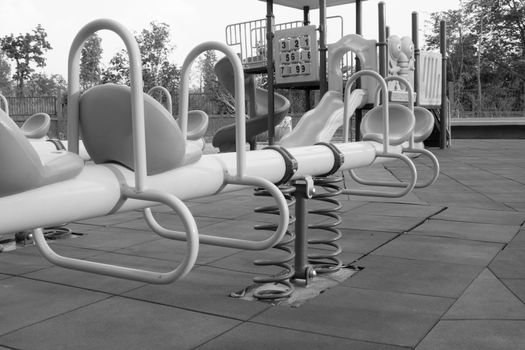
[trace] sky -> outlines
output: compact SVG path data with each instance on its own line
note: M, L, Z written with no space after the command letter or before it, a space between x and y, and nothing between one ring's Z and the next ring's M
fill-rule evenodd
M230 24L266 18L266 2L255 0L150 0L145 1L131 0L91 0L87 1L69 0L0 0L0 37L7 35L31 32L38 24L42 25L48 35L48 40L53 48L45 54L47 66L40 71L49 74L61 74L67 79L67 60L69 49L74 37L81 27L94 19L109 18L118 21L134 33L138 33L153 21L169 24L171 31L171 38L175 48L171 61L180 66L188 52L199 43L206 41L216 41L225 42L225 27ZM459 0L386 0L386 18L391 34L396 34L400 36L411 35L411 13L416 10L420 16L420 33L424 32L424 24L430 13L459 7ZM368 0L363 3L363 36L368 39L377 39L377 26L378 0ZM344 19L344 34L355 33L355 4L328 7L327 16L341 15ZM107 64L110 58L124 46L115 34L105 31L101 31L103 54L103 64ZM302 11L274 4L275 23L302 20ZM312 10L310 16L313 25L318 23L319 11Z

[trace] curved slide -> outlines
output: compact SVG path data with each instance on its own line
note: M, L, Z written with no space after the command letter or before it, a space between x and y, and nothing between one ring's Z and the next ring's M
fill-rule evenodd
M312 145L319 142L330 142L337 129L343 125L344 110L341 92L335 91L328 91L323 97L317 106L303 115L294 129L282 138L279 144L284 147L295 147ZM355 89L350 96L348 117L352 116L358 108L362 107L367 101L368 95L366 91L359 89Z
M255 95L256 115L246 120L246 142L251 142L255 136L268 130L268 111L267 107L268 91L261 88L256 88ZM218 147L221 152L235 151L235 124L231 124L220 128L215 134L212 141L213 146ZM234 96L234 90L233 69L228 58L226 57L217 62L214 69L220 83ZM274 125L279 124L285 116L290 106L289 100L285 97L277 93L274 93Z

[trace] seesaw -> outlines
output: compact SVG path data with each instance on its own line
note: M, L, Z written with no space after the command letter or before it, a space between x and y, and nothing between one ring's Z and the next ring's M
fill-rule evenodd
M339 170L349 170L390 160L393 154L403 157L403 145L390 145L389 140L398 136L389 134L389 116L388 99L384 100L382 113L371 114L370 121L380 117L386 127L374 131L382 134L382 143L376 140L348 143L314 145L283 150L278 148L246 152L244 145L245 136L244 81L242 64L237 55L223 43L209 42L198 45L187 56L182 67L179 115L180 128L166 109L154 99L142 92L140 56L138 46L131 33L114 20L100 19L87 24L75 37L69 54L68 93L68 151L58 151L45 159L41 158L18 127L4 112L0 111L0 163L0 234L32 229L35 243L45 258L62 267L150 283L170 283L187 274L195 264L199 243L250 250L263 250L273 246L283 238L289 223L289 211L284 196L274 183L302 179L309 176L321 176ZM42 227L132 210L143 209L145 218L152 230L163 237L187 242L185 258L175 269L167 272L158 272L65 257L54 252L43 237ZM194 60L205 50L219 50L227 56L233 65L235 74L236 120L236 153L202 155L202 150L187 145L189 85L189 73ZM265 188L274 199L279 210L278 228L267 238L260 240L231 239L199 233L195 220L183 200L212 195L247 187ZM79 80L79 63L82 44L92 34L102 29L112 30L123 39L130 57L131 86L104 85L95 87L81 95ZM165 228L157 223L149 208L160 204L168 205L181 217L185 231L179 232ZM83 142L93 161L86 164L78 155L80 130L82 130ZM417 176L414 172L412 180L415 184Z

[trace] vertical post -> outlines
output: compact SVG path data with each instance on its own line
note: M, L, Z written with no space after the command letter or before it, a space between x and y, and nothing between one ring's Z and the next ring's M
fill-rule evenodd
M294 243L295 255L294 261L295 273L294 278L306 279L305 273L308 267L307 246L307 226L306 217L307 210L306 206L307 196L307 184L296 183L294 186L296 187L296 191L294 195L296 200L295 207L295 214L296 218L295 225L295 235L296 235Z
M304 6L303 9L303 25L306 26L310 25L310 7L308 6ZM310 90L306 89L304 91L305 106L305 110L308 111L311 109L310 98Z
M326 75L327 67L327 57L326 34L326 0L319 0L319 36L320 66L320 72L319 70L320 78L320 98L323 97L327 90L327 79Z
M356 10L356 19L355 17L356 25L356 29L355 27L356 34L361 35L362 33L362 0L356 0L355 6ZM361 137L360 132L360 127L362 119L363 114L362 109L358 109L355 113L355 141L359 141ZM361 64L359 59L356 54L355 59L355 72L361 71ZM361 88L361 79L356 80L356 88Z
M267 64L268 110L268 142L270 146L274 144L274 77L273 52L273 42L274 34L273 21L274 17L273 10L273 0L267 0L266 30L266 43Z
M306 26L310 24L310 19L309 14L310 16L309 10L310 12L310 7L308 6L304 6L303 9L303 25Z
M388 39L390 35L390 28L391 27L387 26L385 28L385 37L388 41Z
M447 56L446 25L446 21L442 20L440 23L440 49L442 57L442 68L441 101L441 116L440 125L441 129L440 138L440 148L443 149L447 147L447 130L448 126L447 124L448 120L447 97Z
M379 44L378 42L379 48L379 73L383 78L386 77L387 68L386 61L387 63L386 38L386 22L385 7L385 3L382 1L378 3L378 17L379 15L378 22L379 26L378 30L379 36Z
M419 37L419 18L418 13L414 11L412 14L412 41L414 45L414 80L413 85L414 91L416 95L416 106L420 106L420 98L419 75L419 62L420 58Z

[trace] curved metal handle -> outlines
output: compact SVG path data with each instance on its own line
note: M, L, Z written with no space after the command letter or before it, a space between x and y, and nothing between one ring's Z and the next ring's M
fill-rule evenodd
M229 59L232 65L234 73L236 118L236 150L237 176L241 177L245 174L246 164L246 151L245 147L246 133L245 107L244 74L242 63L238 55L228 46L220 42L209 41L196 46L186 57L181 70L181 74L179 100L179 115L180 124L184 139L187 139L188 110L189 110L189 82L191 67L197 57L202 53L209 50L216 50L225 54Z
M80 62L81 50L84 43L91 35L100 30L109 30L115 32L123 41L129 56L130 71L131 101L134 165L135 173L135 185L138 190L143 190L145 187L145 182L147 175L144 111L144 102L142 89L143 87L141 57L138 44L132 33L121 24L113 20L107 19L99 19L86 24L78 33L74 39L69 52L68 65L68 150L75 153L79 154L79 116L80 84Z
M379 73L369 70L362 70L352 75L346 84L345 88L344 103L343 126L344 143L348 142L349 128L349 112L350 108L348 107L352 84L359 78L363 76L370 76L376 79L382 89L384 105L382 112L383 118L383 153L389 153L389 116L388 105L389 101L388 96L388 88L384 79Z
M387 154L378 154L377 157L392 158L396 158L401 160L407 164L410 172L410 181L407 183L401 182L379 181L370 181L359 178L351 168L349 171L350 176L357 182L364 185L387 187L405 187L400 192L389 192L374 190L358 190L344 189L342 194L362 196L368 196L392 198L398 198L404 196L414 189L417 182L417 171L413 162L406 156L402 154L389 153Z
M166 102L164 105L164 106L168 111L171 114L169 115L173 115L172 110L172 99L171 95L167 89L165 87L161 86L154 86L148 91L148 95L153 95L151 94L158 90L159 91L166 97Z
M432 163L432 177L424 182L416 183L415 188L424 188L434 184L438 177L439 176L440 168L439 162L436 156L431 152L425 149L419 149L413 148L407 147L409 148L403 148L403 152L410 153L422 154L430 159Z
M199 234L200 243L204 244L248 250L263 250L272 247L280 241L286 232L289 224L289 211L287 203L281 191L272 183L266 179L255 177L245 176L241 179L231 177L225 181L230 184L246 185L254 187L263 187L269 192L276 201L279 209L279 221L278 226L274 234L267 238L259 241L220 237L211 235ZM160 235L167 238L178 240L186 240L186 236L181 232L164 228L157 222L149 208L144 209L145 218L149 226Z
M398 81L406 87L408 95L408 100L407 104L412 113L414 113L414 109L413 88L409 81L407 79L400 76L390 76L385 78L385 82L392 81ZM410 133L409 144L409 148L414 148L414 130ZM377 106L379 102L379 93L382 87L378 86L375 97L376 96L374 105Z
M199 244L199 240L197 227L193 217L184 203L174 196L152 190L148 190L138 193L132 188L124 187L123 194L128 197L142 200L159 202L168 205L173 209L181 216L186 230L185 239L187 241L186 254L183 260L176 269L166 272L157 272L126 267L118 265L108 264L67 257L58 254L51 249L44 237L42 229L38 228L33 230L33 237L38 249L45 258L56 265L67 268L88 272L142 282L157 284L167 284L185 276L193 267L197 258Z

